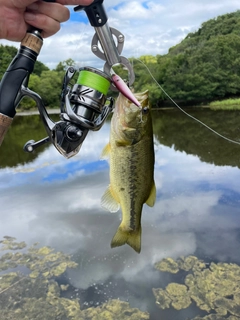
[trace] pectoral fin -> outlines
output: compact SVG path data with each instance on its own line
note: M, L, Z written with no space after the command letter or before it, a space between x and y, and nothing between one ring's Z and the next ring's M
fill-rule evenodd
M151 207L153 207L155 203L156 197L156 188L154 180L153 183L150 194L146 202L147 205Z
M112 194L111 190L111 186L109 186L105 192L102 197L101 202L102 207L111 212L116 212L120 209L120 205L115 199Z
M101 155L100 159L105 160L103 159L108 159L110 156L111 146L110 148L110 143L108 143L104 148L101 154Z

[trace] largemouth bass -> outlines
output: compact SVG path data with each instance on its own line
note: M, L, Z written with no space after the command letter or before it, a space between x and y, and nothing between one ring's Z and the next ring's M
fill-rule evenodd
M102 198L102 206L112 212L117 212L121 206L122 212L122 221L111 243L111 247L115 247L127 244L131 246L136 252L140 253L141 249L141 217L143 204L145 203L150 206L154 206L156 195L156 190L154 180L154 156L153 133L150 107L148 103L148 90L142 93L134 94L141 104L141 108L137 106L120 93L117 99L111 122L110 143L103 149L103 158L110 154L110 184Z

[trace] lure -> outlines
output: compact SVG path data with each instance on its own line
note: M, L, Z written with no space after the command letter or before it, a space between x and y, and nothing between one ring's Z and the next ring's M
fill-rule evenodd
M141 104L134 95L130 89L124 81L119 75L113 73L112 78L113 83L118 90L129 100L133 103L140 108L141 108Z

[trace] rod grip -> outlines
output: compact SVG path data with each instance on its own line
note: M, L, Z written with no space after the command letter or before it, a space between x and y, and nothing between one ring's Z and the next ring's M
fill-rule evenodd
M0 113L0 147L1 145L5 135L13 120L13 118L11 118L5 115Z

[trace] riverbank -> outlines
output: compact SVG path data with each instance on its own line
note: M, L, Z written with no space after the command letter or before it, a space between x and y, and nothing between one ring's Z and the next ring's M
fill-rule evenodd
M187 107L188 109L195 108L199 108L203 109L205 108L210 109L215 111L220 110L232 111L235 110L240 110L240 98L235 98L233 99L225 99L220 101L214 101L208 104L200 105L195 105L183 107L180 107L185 109ZM36 110L18 111L17 109L17 115L20 116L34 115L38 115L39 113L38 109L34 109ZM176 106L172 105L173 106L168 105L170 106L160 107L153 107L152 110L167 110L176 108ZM47 109L48 114L59 114L61 110L57 109Z
M226 99L219 101L221 100L211 102L207 104L195 104L191 105L187 104L184 106L184 102L183 104L181 101L180 108L185 109L210 109L216 111L221 110L230 111L234 111L239 110L240 112L240 98L235 98L233 99ZM156 108L152 108L152 110L165 110L177 108L177 106L172 104L172 105L165 106Z
M210 109L213 110L240 110L240 98L235 98L233 99L226 99L219 101L214 101L209 104Z

